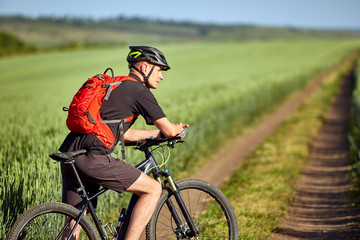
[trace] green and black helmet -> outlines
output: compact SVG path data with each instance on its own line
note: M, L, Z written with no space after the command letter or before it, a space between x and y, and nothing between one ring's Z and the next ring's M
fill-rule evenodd
M146 46L130 46L130 51L127 57L127 61L129 62L129 66L132 67L136 62L143 61L147 61L155 65L163 66L162 70L165 71L169 70L170 68L162 52L155 48Z

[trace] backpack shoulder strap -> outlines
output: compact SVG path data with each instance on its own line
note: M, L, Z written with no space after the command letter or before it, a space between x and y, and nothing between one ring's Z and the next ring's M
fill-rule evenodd
M127 76L118 76L114 78L118 80L116 81L124 81L128 80L132 81L137 82L137 80L131 77Z
M109 97L111 92L112 92L114 86L116 86L120 85L123 81L127 80L136 81L135 79L125 76L119 76L114 78L113 79L112 77L110 82L103 84L102 83L102 87L106 88L108 89L105 96L104 100L108 100ZM101 75L96 75L103 77L105 80L105 74Z

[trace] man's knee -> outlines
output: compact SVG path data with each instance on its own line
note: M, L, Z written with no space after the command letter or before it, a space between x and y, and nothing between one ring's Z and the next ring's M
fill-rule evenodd
M156 184L154 184L154 189L155 187L154 192L156 195L156 196L160 197L160 196L162 192L162 186L160 182L156 181L155 180Z
M157 181L153 179L151 179L151 182L150 180L149 185L147 193L153 195L155 196L153 197L160 197L162 191L162 187L160 183Z
M127 191L135 193L139 195L140 196L144 194L149 195L153 195L153 197L155 197L160 196L162 191L162 187L160 183L154 179L144 174L141 174L141 175L137 181L126 190Z

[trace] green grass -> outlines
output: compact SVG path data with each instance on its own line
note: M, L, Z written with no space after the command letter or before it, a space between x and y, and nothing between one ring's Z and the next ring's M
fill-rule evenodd
M309 148L321 125L325 114L327 113L331 101L337 92L340 80L353 63L355 58L351 58L338 72L329 76L322 87L312 94L292 116L273 134L262 144L255 151L241 168L234 175L222 190L230 199L238 218L239 231L241 235L239 239L270 239L271 233L276 231L279 219L285 214L293 197L296 183L299 175L309 156Z
M343 59L353 49L359 47L360 43L356 41L339 41L315 41L227 43L182 44L157 46L164 52L171 67L171 71L164 73L165 79L154 93L170 120L175 122L180 121L190 124L190 131L187 137L187 144L177 147L172 154L170 169L176 178L177 173L191 170L199 160L205 159L213 153L225 138L239 134L247 126L281 102L292 92L301 88L315 75L330 68ZM54 164L48 157L49 153L56 151L68 132L65 125L66 113L61 110L63 106L68 106L74 94L87 78L103 71L108 67L114 68L116 75L126 75L128 71L125 60L128 49L124 48L69 52L0 59L0 109L2 113L0 120L0 164L2 171L0 178L0 206L1 236L8 230L11 223L24 209L41 202L52 200L60 200L61 178L58 164ZM109 192L100 202L99 213L103 218L121 208L118 194ZM143 159L142 155L128 149L127 158L130 163ZM135 127L148 128L140 118Z
M353 194L356 199L356 205L360 207L360 197L359 199L360 193L360 58L355 66L354 79L355 77L354 89L352 99L352 104L350 126L350 132L348 137L350 144L351 160L352 166L353 188L352 187Z

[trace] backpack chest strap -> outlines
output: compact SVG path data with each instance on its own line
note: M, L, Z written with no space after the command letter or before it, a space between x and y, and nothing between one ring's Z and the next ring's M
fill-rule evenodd
M122 121L125 123L131 121L139 116L139 113L138 113L136 114L135 114L131 116L124 119L119 119L103 120L99 121L99 123L105 123L109 124L116 123L120 123Z

